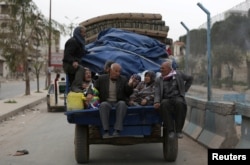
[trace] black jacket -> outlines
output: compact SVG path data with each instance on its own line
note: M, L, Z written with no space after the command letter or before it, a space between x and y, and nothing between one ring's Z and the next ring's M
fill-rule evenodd
M188 91L192 84L193 78L191 75L188 75L183 73L179 71L175 71L178 73L175 75L174 75L177 81L179 91L181 96L185 97L185 93ZM160 103L162 101L163 95L163 90L164 92L163 85L163 79L161 76L156 78L155 87L154 103Z
M71 64L75 61L78 61L76 62L81 63L81 61L82 57L86 54L86 50L85 52L83 45L82 47L81 43L77 42L77 40L73 37L71 37L65 44L64 53L63 62Z
M133 90L133 87L130 87L128 84L127 78L126 77L121 75L117 80L116 85L116 91L117 101L124 100L122 101L127 101L128 97L132 94ZM107 100L109 93L109 74L103 74L102 76L101 74L95 82L95 87L99 92L99 97L101 102L106 101L108 101Z

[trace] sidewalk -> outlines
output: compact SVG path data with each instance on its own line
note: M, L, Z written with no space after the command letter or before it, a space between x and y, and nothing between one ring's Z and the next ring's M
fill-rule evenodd
M217 101L227 101L244 102L249 102L250 100L250 90L244 91L246 92L241 92L230 90L214 88L211 88L211 92L212 98L210 99ZM189 90L187 94L193 96L197 97L198 98L207 99L207 87L198 85L192 85Z
M31 94L26 96L24 95L16 96L10 99L6 99L0 100L0 108L1 106L0 113L0 122L9 118L26 109L34 106L44 101L46 101L47 90L40 90L39 94L35 91L31 91ZM9 101L16 101L16 103L6 103Z

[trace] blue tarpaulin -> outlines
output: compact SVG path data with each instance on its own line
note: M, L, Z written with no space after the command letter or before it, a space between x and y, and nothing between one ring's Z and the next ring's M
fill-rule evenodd
M82 58L82 62L83 66L90 68L93 72L98 73L103 73L103 67L106 61L110 60L114 61L118 63L122 66L122 74L129 77L131 75L135 73L140 73L146 70L152 70L158 72L161 64L164 59L168 57L166 50L165 45L157 40L144 35L142 35L128 31L123 30L114 28L109 28L99 33L96 41L86 45L86 49L91 52Z

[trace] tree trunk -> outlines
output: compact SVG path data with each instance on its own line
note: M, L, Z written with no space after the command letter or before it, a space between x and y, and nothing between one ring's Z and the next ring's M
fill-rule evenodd
M30 95L30 81L29 72L28 65L28 61L24 61L25 76L25 95Z
M39 73L36 74L37 84L37 92L41 92L39 90Z
M247 71L247 86L249 90L250 88L250 60L248 60L246 61Z

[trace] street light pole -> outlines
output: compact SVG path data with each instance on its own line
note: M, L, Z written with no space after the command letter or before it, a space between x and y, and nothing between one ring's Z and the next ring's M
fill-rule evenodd
M186 51L185 58L186 56L185 61L185 70L187 74L188 72L188 58L190 51L190 39L189 28L182 22L180 22L182 26L186 29L187 33L186 44L187 49L186 47Z
M211 38L210 33L211 35L210 28L210 13L206 8L205 9L201 3L197 3L197 4L207 15L207 61L208 65L207 70L207 84L208 82L207 87L208 85L207 90L207 98L209 102L211 99L211 94L212 96L211 89Z
M70 23L68 27L70 28L70 37L74 36L73 35L74 23L72 23L80 17L75 17L74 19L70 19L66 16L64 17L70 21Z

